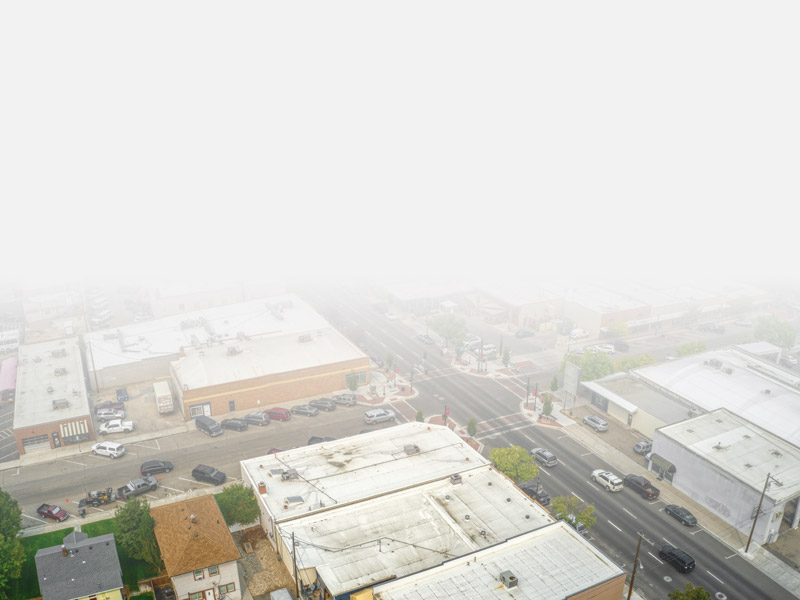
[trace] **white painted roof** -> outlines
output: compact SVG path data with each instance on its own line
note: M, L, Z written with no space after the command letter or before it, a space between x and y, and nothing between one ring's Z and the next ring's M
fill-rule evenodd
M800 375L733 347L726 349L709 351L632 370L636 376L679 396L706 411L726 408L771 433L796 446L800 446ZM720 361L721 368L712 367L711 361Z
M257 496L277 522L284 521L338 505L361 501L442 478L490 463L446 427L413 422L346 438L241 461L243 479L256 485L263 480L268 492ZM295 468L298 479L283 481L279 472ZM303 503L284 508L286 497L301 497ZM404 446L419 446L420 453L407 455Z
M315 568L325 585L334 596L440 565L445 561L479 550L555 522L550 514L521 491L506 477L489 465L463 473L459 485L446 479L280 524L280 534L289 549L293 533L297 548L297 569Z
M657 433L674 440L711 463L720 470L743 482L760 494L769 473L784 485L771 485L766 494L777 504L800 495L800 448L786 442L727 410L721 409L676 424L660 428Z
M83 373L81 356L77 336L45 342L20 346L18 358L17 385L14 407L14 429L76 418L90 414ZM66 400L70 405L57 408L53 408L53 400ZM53 356L54 351L58 354L62 349L66 355L62 357ZM56 375L56 369L66 369L64 374Z
M454 560L435 568L377 586L374 590L374 600L561 600L625 574L620 568L563 522L559 521L508 541ZM517 579L518 586L508 589L501 583L500 574L509 570Z
M244 340L234 340L205 347L185 347L184 356L171 363L179 385L185 389L194 389L236 381L240 381L276 373L283 373L361 358L365 360L364 369L368 368L368 359L364 353L336 330L328 327L308 334L311 340L300 342L297 332L271 335Z
M85 337L92 350L87 353L88 367L90 371L178 354L182 347L206 344L218 340L236 339L239 331L248 336L285 333L302 333L331 328L327 321L294 293L235 304L210 308L129 325L119 328L89 333Z

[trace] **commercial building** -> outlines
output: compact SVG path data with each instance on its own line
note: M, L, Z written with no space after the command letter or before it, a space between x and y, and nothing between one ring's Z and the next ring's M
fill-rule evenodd
M37 451L94 440L83 365L77 336L46 342L22 345L19 350L13 427L19 455Z
M669 473L672 485L743 533L748 534L756 517L753 541L759 544L774 542L779 535L782 521L790 528L797 528L800 516L800 448L753 424L744 417L725 409L720 409L656 430L653 441L653 453L659 456L664 469ZM798 427L798 421L793 422L794 427Z

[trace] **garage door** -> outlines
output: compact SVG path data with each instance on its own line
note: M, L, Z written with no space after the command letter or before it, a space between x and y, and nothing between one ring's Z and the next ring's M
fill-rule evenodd
M50 444L48 435L44 435L22 439L23 452L26 453L50 449Z

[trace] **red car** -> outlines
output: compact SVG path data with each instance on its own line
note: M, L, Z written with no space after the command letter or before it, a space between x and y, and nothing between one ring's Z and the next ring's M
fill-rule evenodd
M287 409L279 407L275 407L262 411L269 416L271 420L280 421L287 421L291 419L291 412Z
M105 409L124 410L126 406L120 402L114 401L105 401L94 406L95 413L101 409Z
M43 504L37 509L37 513L41 516L61 522L65 520L69 517L69 513L67 511L56 505Z

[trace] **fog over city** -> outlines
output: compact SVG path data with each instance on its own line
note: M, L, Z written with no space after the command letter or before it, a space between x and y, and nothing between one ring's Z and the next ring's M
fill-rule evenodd
M733 3L681 4L655 8L630 3L550 5L413 2L388 7L361 2L231 6L207 3L138 4L134 10L89 2L4 5L0 33L3 56L2 180L6 249L2 279L47 281L102 276L140 277L349 276L369 274L406 278L421 275L610 276L786 278L794 270L798 149L797 35L783 3L762 7Z

